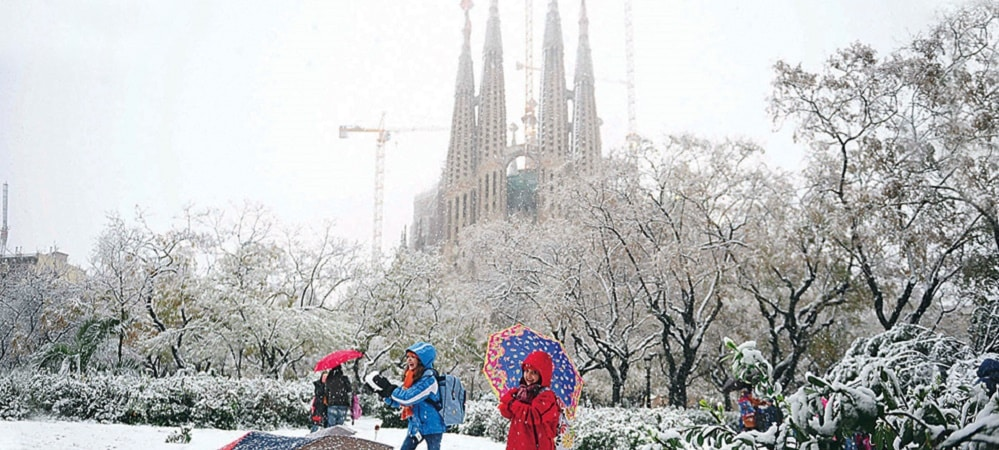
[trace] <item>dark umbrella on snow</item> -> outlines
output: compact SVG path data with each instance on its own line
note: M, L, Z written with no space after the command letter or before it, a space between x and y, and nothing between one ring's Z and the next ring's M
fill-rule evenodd
M257 431L252 431L221 448L221 450L392 450L392 446L352 436L338 435L329 435L317 437L295 437L283 436Z
M351 436L337 435L330 435L315 440L299 448L301 450L393 450L392 446L369 440Z

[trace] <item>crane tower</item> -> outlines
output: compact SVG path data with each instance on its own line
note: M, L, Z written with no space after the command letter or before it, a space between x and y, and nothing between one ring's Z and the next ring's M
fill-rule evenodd
M7 218L8 206L8 185L5 181L3 185L2 224L2 228L0 228L0 257L5 256L8 236L8 222Z
M635 92L635 60L632 13L632 0L624 0L625 20L625 44L626 66L627 100L628 126L628 133L626 139L631 150L635 150L640 139L637 133L637 118Z
M533 9L532 0L525 0L525 61L524 65L525 69L525 112L522 118L522 122L525 126L524 136L526 145L531 148L537 144L537 119L535 110L537 103L534 98L533 91L533 71L534 67L533 58Z
M447 131L448 127L420 127L394 128L390 129L385 127L385 115L383 112L377 127L364 127L356 125L346 126L342 124L339 128L339 137L343 139L348 137L350 133L364 132L369 133L376 133L375 173L372 244L372 256L373 262L379 262L381 255L381 248L383 221L384 200L385 144L390 138L392 133L399 132L422 131Z

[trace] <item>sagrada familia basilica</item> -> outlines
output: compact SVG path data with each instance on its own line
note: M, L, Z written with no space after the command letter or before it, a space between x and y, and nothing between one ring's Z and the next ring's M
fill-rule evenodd
M594 79L585 3L581 5L575 67L571 86L567 84L564 63L565 50L557 1L551 0L548 4L542 45L539 102L528 101L521 122L523 132L521 142L516 139L517 125L508 122L503 64L503 49L497 0L491 1L483 48L481 76L477 93L470 45L471 27L468 11L472 3L467 0L461 3L465 11L465 22L455 90L450 139L444 171L434 190L420 195L414 200L414 222L410 232L409 246L419 249L446 246L456 242L462 230L474 224L516 218L542 222L557 210L545 193L562 180L593 171L601 161L600 120L597 113L594 91Z

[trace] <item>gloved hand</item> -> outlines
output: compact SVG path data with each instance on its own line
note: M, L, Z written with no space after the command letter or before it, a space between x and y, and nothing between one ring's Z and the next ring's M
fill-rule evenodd
M366 385L370 388L372 392L379 393L384 390L393 390L396 386L383 376L381 376L379 371L372 371L365 376L364 380Z
M390 397L395 388L393 387L391 388L387 388L380 390L376 392L379 396L380 398L384 399Z
M380 375L375 375L372 379L373 383L378 386L382 390L394 390L397 386L389 381L388 379L384 377Z
M531 403L535 397L539 394L542 388L539 384L535 384L533 385L525 386L521 386L517 388L514 394L514 399L521 402L526 403Z
M530 395L529 390L522 388L518 388L517 392L514 395L514 400L525 403L530 404L533 399Z
M375 392L383 399L389 397L392 393L397 387L397 386L384 377L380 375L375 375L372 379L373 384L380 388Z

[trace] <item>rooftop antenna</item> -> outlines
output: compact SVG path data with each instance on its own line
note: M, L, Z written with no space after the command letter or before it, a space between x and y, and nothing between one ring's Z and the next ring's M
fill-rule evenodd
M5 257L8 235L8 185L5 181L3 185L2 224L2 228L0 228L0 257Z

